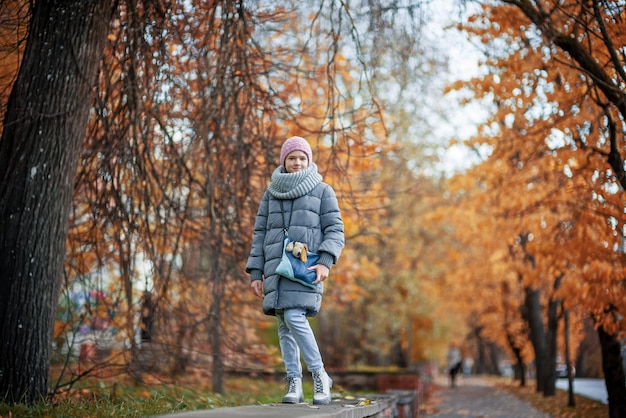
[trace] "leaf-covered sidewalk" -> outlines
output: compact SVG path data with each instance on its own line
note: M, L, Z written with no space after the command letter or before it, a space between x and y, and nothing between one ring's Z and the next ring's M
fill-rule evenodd
M534 408L529 404L494 386L488 381L479 377L462 377L458 379L457 386L453 388L449 387L447 380L443 377L438 377L429 398L421 410L420 417L433 417L452 418L456 417L523 418L549 418L550 416Z

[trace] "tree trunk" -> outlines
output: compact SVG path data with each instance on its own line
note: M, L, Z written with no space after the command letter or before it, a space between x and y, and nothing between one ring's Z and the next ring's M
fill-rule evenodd
M525 363L521 362L516 365L516 369L518 370L515 372L519 374L518 380L519 379L521 388L522 387L526 387L526 382L527 368Z
M522 355L521 349L515 344L514 339L511 333L507 332L507 341L512 352L515 358L516 362L514 366L514 378L520 381L520 386L525 388L526 384L526 369Z
M576 405L573 387L572 361L570 351L569 328L569 311L565 309L563 302L562 306L564 321L564 333L565 355L565 361L567 366L568 392L568 407L575 407Z
M625 382L626 378L622 360L620 343L616 336L607 334L602 327L598 327L598 332L602 353L602 363L608 395L609 409L609 417L614 418L621 418L626 417L626 389Z
M486 351L486 344L484 340L480 334L482 328L478 327L474 329L474 334L476 339L477 345L477 358L475 362L475 366L476 374L488 374L487 358Z
M558 330L559 308L561 305L561 301L552 296L549 301L548 308L547 338L546 365L544 379L544 386L543 390L544 396L556 396L556 365ZM553 289L554 293L556 293L560 287L563 277L562 273L555 278Z
M65 245L75 177L91 103L90 99L113 10L113 0L34 1L30 31L20 71L9 98L0 145L0 401L31 403L46 396L52 335L65 252Z
M543 392L544 396L556 396L556 365L557 347L558 325L558 307L561 302L551 299L548 304L548 325L546 335L546 357L545 362L546 366L544 370L544 383Z
M222 333L224 332L222 326L222 317L223 309L222 302L224 299L224 289L222 277L219 271L219 263L216 257L212 262L213 267L210 272L212 290L211 291L212 296L209 311L208 325L209 335L209 343L211 348L212 358L212 390L217 393L224 394L224 357L222 345Z
M523 316L526 320L528 324L530 332L530 339L534 350L535 356L536 379L537 385L536 392L543 392L544 384L544 378L546 371L546 354L547 350L546 343L546 335L543 323L540 299L540 291L527 286L525 289L525 311Z

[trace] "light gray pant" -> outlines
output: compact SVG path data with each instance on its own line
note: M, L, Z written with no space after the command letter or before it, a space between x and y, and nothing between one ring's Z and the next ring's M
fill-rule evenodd
M306 366L309 371L316 371L323 368L323 364L319 348L304 309L292 308L276 314L279 321L278 328L278 332L281 351L288 378L302 378L302 366L300 360L300 353L302 353Z

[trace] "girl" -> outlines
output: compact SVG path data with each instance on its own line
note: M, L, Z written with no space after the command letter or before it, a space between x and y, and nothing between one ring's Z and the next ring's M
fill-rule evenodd
M327 404L331 401L330 389L332 382L325 369L316 339L307 318L315 316L320 311L323 289L323 282L327 279L332 265L336 263L345 244L343 223L335 192L331 186L323 182L316 165L312 160L312 149L304 138L295 136L286 140L281 149L280 164L273 172L270 183L261 200L255 221L253 242L246 267L251 279L251 288L255 295L263 300L263 313L278 317L278 333L282 356L286 371L287 393L282 399L283 403L303 403L301 353L308 370L312 373L314 390L313 404ZM315 289L275 274L282 255L285 231L291 240L306 243L310 251L319 254L319 263L309 269L316 270Z

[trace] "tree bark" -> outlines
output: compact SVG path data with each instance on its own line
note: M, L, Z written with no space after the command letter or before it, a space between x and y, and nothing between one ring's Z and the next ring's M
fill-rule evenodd
M625 382L626 378L622 360L620 343L616 336L608 334L602 327L598 327L598 332L602 353L602 363L608 395L609 409L609 418L621 418L626 417L626 389Z
M9 98L0 145L0 401L31 403L46 396L52 335L65 252L65 245L75 177L90 108L90 101L107 32L114 8L114 0L34 1L30 30L21 68Z

